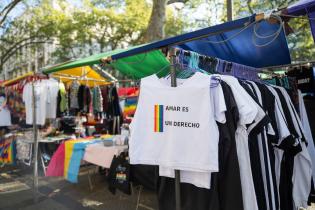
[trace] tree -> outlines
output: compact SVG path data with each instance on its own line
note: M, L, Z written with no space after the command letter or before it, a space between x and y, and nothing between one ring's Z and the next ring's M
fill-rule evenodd
M72 5L66 0L58 0L56 5L52 5L50 0L41 0L38 6L28 7L20 18L16 18L0 37L0 69L2 69L3 63L7 62L12 56L16 57L20 49L28 45L32 49L45 43L54 43L56 49L49 63L57 63L106 51L113 50L117 48L123 48L129 45L136 45L144 42L144 35L147 28L150 17L151 4L144 0L117 0L113 1L105 0L86 0L79 8ZM176 35L183 32L185 25L180 16L175 15L173 11L167 9L165 28L168 36Z
M22 0L14 0L10 1L7 5L4 5L0 4L0 27L3 27L3 25L7 19L7 18L9 14Z
M51 41L50 37L46 35L47 28L52 27L48 21L44 24L38 24L34 25L31 16L33 15L30 10L28 10L23 13L22 17L18 17L11 21L9 26L4 28L4 30L0 37L0 71L2 71L5 63L8 62L10 58L14 57L15 61L20 60L19 52L22 48L30 46L37 46L35 45L46 43ZM18 2L12 0L10 8L12 8L15 3L15 6ZM10 11L8 7L7 12Z
M144 35L144 39L146 42L150 42L158 40L165 38L165 34L166 16L167 5L172 5L170 4L178 3L189 4L189 6L194 7L200 3L201 1L177 0L153 0L152 10L149 22L148 27L145 34Z

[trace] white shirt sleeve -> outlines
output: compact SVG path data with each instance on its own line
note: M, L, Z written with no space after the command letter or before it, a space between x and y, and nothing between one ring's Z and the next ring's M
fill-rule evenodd
M224 75L216 75L218 76L231 87L231 89L235 98L236 103L238 108L240 120L239 118L239 124L244 125L249 124L253 122L258 112L257 108L256 103L246 91L239 83L237 79L235 77Z
M227 109L226 107L224 95L223 90L221 85L219 84L218 86L210 88L211 99L211 103L213 108L215 120L220 123L224 123L226 122L226 118L225 113Z

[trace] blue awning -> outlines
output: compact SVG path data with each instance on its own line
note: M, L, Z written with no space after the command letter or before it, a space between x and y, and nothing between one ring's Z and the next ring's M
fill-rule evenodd
M117 54L113 55L112 58L114 60L158 49L171 46L193 51L204 55L216 57L225 60L258 68L271 66L287 64L291 63L291 60L287 43L283 28L280 29L280 24L276 23L270 23L264 20L260 21L259 23L255 23L255 15L252 16L210 27L192 32L155 42ZM275 36L268 36L275 33L276 33L278 29L282 30ZM254 29L256 28L256 34L255 36ZM266 38L261 38L265 36Z
M314 11L315 7L315 0L301 0L291 5L287 8L288 14L295 15L304 15L310 12Z

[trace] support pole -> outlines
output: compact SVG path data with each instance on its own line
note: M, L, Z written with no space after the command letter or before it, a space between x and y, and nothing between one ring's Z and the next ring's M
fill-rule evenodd
M171 83L172 88L177 86L176 79L176 53L174 48L170 48L169 51L170 61L171 65L170 69ZM180 186L180 172L179 170L175 170L175 200L176 210L180 210L181 208L181 203Z
M34 145L34 179L33 177L34 185L34 202L37 203L38 201L38 157L39 149L38 136L37 117L37 109L40 107L37 107L35 89L35 78L33 78L32 92L33 98L32 96L33 106L33 125ZM34 77L35 77L38 71L38 49L36 46L35 51L35 60Z
M35 86L35 81L33 81L32 84L32 102L33 120L33 130L34 148L34 159L33 178L33 186L34 202L37 203L38 199L38 139L37 122L36 109L37 109L36 105Z

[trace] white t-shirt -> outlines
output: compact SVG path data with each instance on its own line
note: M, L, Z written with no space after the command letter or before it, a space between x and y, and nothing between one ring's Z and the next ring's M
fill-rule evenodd
M58 81L57 81L53 79L50 79L46 81L47 95L47 105L46 109L48 110L46 113L46 118L51 119L55 119L56 117L57 105L57 101L59 89L59 85Z
M6 108L4 107L4 103L6 99L5 98L4 96L0 96L0 127L5 126L11 126L11 118L10 111Z
M46 118L47 102L47 91L46 84L42 81L38 81L34 83L35 87L35 98L36 104L35 102L36 110L36 123L39 125L44 125L45 123ZM33 102L32 95L32 85L33 84L29 83L24 86L23 93L23 100L25 104L26 114L26 123L29 124L33 124L33 109L32 100Z
M211 106L213 109L214 114L216 122L225 123L226 121L225 115L226 107L223 91L221 85L218 85L218 86L210 88L210 92L211 100L209 103L212 103ZM185 171L181 170L183 171L180 171L180 182L184 183L188 183L192 184L197 187L202 188L210 189L211 181L211 172L203 172ZM173 178L175 177L175 170L171 168L160 166L159 169L159 175L162 176ZM179 84L183 83L185 81L182 79L177 79ZM168 83L170 82L169 80Z
M219 132L211 105L210 88L210 76L197 72L178 87L171 87L161 82L157 76L153 75L142 79L139 99L135 116L131 124L131 130L130 147L129 151L131 164L144 164L164 166L174 169L181 170L205 172L218 171L218 150Z
M243 198L244 210L258 210L257 200L253 181L252 176L250 157L248 145L248 132L246 128L246 124L250 124L254 121L258 114L258 108L256 103L241 85L235 77L224 75L219 75L223 81L224 81L230 86L234 96L237 106L239 113L239 121L237 127L235 138L237 150L237 154L239 163L240 170L240 174Z

